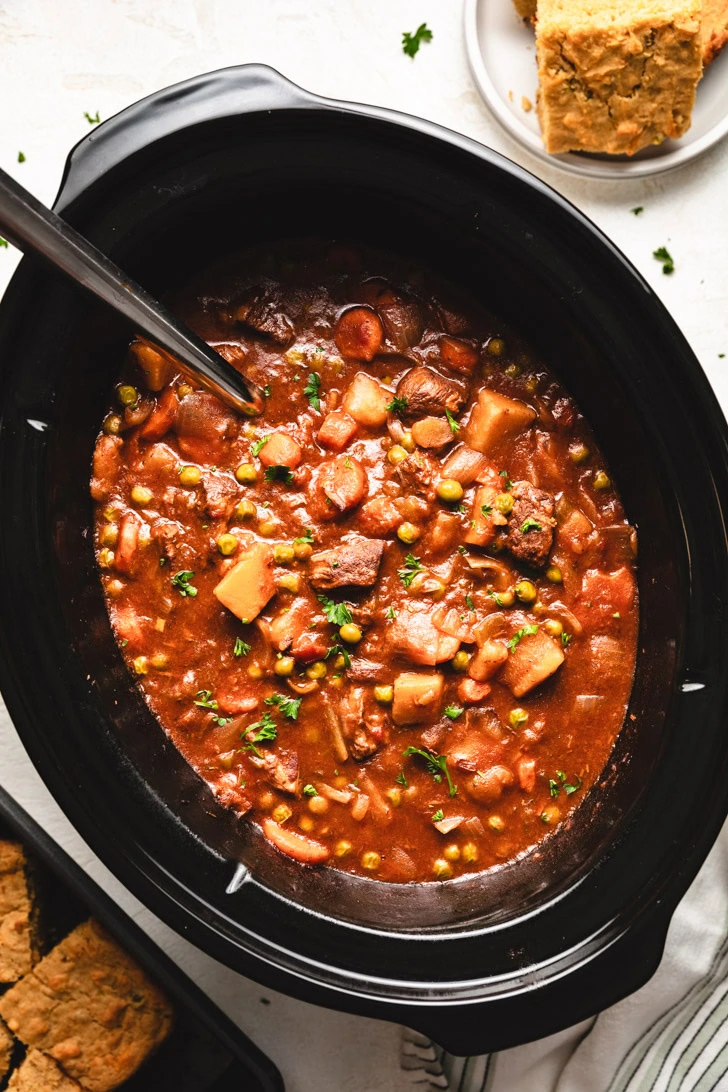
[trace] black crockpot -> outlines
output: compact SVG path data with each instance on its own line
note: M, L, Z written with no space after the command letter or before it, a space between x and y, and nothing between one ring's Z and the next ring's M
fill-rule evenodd
M253 242L305 235L367 239L427 265L474 294L525 335L577 398L607 455L640 541L641 626L636 677L628 717L603 777L566 825L538 850L514 865L444 884L388 885L327 869L309 871L277 854L253 827L222 809L165 737L128 675L110 629L94 564L88 479L93 442L131 333L118 319L32 260L24 259L0 307L0 640L2 693L31 757L67 814L101 859L159 916L215 957L253 978L308 1001L410 1024L458 1053L501 1049L562 1028L622 998L647 980L659 962L671 913L706 855L728 810L727 681L726 430L722 415L697 361L662 305L621 254L576 209L520 168L470 140L411 117L313 97L263 66L247 66L206 75L160 92L100 126L72 151L55 208L155 294L175 288L211 259Z

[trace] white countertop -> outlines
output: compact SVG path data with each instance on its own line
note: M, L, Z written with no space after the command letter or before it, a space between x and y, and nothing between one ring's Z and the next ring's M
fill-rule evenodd
M160 0L0 0L0 164L48 204L55 198L67 150L90 129L83 112L107 118L131 102L159 88L207 70L253 61L267 63L311 91L334 97L378 104L418 115L460 131L504 153L547 181L584 211L618 244L660 295L692 345L724 406L728 410L728 140L686 168L641 182L582 181L534 161L507 137L488 113L470 79L463 46L461 0ZM278 1064L291 1092L398 1092L409 1087L398 1068L399 1031L394 1026L315 1008L263 989L211 960L163 925L113 878L71 827L36 774L4 710L0 707L0 782ZM435 36L412 61L401 52L401 32L412 31L425 20ZM4 288L18 260L13 249L0 249L0 292ZM651 252L666 245L675 259L675 274L666 277ZM645 209L637 218L629 210L639 204Z

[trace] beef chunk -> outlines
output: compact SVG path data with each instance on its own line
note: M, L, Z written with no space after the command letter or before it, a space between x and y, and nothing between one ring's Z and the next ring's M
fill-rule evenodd
M232 477L222 474L212 473L204 476L202 485L205 497L204 509L211 518L217 519L229 518L235 506L239 493L239 489Z
M396 476L400 481L405 493L426 497L431 494L434 496L433 483L439 476L439 464L432 456L421 451L416 451L396 466Z
M418 366L406 373L397 385L396 394L398 398L405 398L408 402L401 415L404 419L413 420L428 415L437 415L444 416L446 409L453 413L457 413L463 405L466 395L463 385L451 379L447 379L430 367Z
M257 288L251 290L237 309L234 316L236 321L254 330L261 335L281 345L287 345L295 333L292 321L282 309L282 300L271 290Z
M553 517L554 501L551 495L525 481L514 482L511 492L515 503L508 521L509 530L505 539L505 543L515 558L534 568L541 568L546 563L552 547L555 521Z
M327 589L351 585L365 587L373 585L376 581L386 541L356 537L345 541L337 547L312 555L310 562L310 583L314 588Z
M342 703L341 713L343 734L347 740L350 753L355 760L360 761L372 755L383 742L384 726L384 717L380 710L367 710L365 716L364 701L364 690L360 687L356 687L349 691Z
M280 791L295 796L300 792L299 763L297 753L288 751L281 754L266 753L263 762L267 778L274 787Z

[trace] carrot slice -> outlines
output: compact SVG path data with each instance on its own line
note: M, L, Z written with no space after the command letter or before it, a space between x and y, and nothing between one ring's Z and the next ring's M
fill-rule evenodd
M270 819L265 819L262 824L263 834L280 852L302 863L309 864L320 864L326 861L330 855L329 848L305 836L284 828Z
M340 317L335 330L334 339L337 347L344 357L370 362L379 350L383 336L382 322L375 312L367 308L358 307L348 310Z

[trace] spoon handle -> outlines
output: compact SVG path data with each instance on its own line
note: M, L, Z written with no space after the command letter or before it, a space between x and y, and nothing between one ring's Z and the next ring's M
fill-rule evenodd
M264 394L257 385L247 380L199 337L183 324L72 227L46 207L0 168L0 234L23 252L34 251L76 283L82 285L129 321L133 328L161 349L175 357L184 371L191 374L198 383L236 411L251 416L263 412Z

